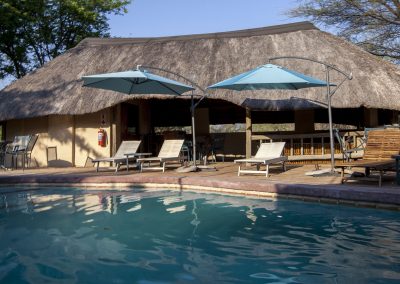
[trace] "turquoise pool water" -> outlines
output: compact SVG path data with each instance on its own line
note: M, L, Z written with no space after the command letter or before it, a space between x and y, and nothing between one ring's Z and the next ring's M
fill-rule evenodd
M400 283L400 213L396 212L309 203L288 200L276 201L189 192L162 190L143 190L135 189L129 192L87 192L77 189L48 189L10 193L0 193L0 283L244 283Z

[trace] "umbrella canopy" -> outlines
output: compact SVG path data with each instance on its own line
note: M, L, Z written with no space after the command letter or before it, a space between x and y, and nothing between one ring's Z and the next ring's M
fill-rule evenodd
M295 71L286 69L280 66L269 64L263 65L249 71L209 86L210 89L228 89L240 91L245 90L281 89L291 90L295 90L303 88L318 87L327 87L328 108L330 135L331 157L331 172L334 173L334 148L331 109L331 95L330 86L337 86L329 82L329 73L328 64L313 60L326 66L327 82L299 73ZM310 59L300 58L311 61Z
M195 90L195 88L177 81L153 74L147 71L140 70L138 66L137 70L130 70L122 72L109 73L85 76L82 77L84 82L83 86L110 90L127 94L143 94L141 95L152 94L180 95L188 91ZM195 147L196 143L195 136L194 113L193 100L192 101L192 129L194 150L193 148L194 156L194 170L196 170ZM157 68L151 68L177 75L165 69Z
M245 90L279 89L288 89L295 90L303 88L316 87L322 87L327 85L327 82L315 78L272 64L265 64L249 71L235 76L207 87L211 89L228 89L240 91Z
M129 71L110 73L91 75L82 77L84 82L83 86L110 90L128 94L156 94L179 95L188 91L196 89L191 86L157 75L151 73L147 71L137 70L129 70Z

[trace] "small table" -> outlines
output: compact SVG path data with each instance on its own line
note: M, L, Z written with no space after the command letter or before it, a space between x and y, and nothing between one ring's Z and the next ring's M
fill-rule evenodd
M396 161L396 177L397 185L400 185L400 155L393 155L392 158L394 158Z
M139 158L147 156L151 156L153 154L151 153L124 153L124 154L126 157L126 167L128 172L129 170L129 158Z

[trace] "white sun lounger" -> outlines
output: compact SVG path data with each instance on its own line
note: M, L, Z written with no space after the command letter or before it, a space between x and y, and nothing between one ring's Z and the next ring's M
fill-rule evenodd
M286 170L285 165L286 160L287 162L287 156L282 156L283 150L286 142L273 142L271 143L262 143L256 154L253 158L235 160L234 162L239 164L238 173L239 177L241 173L264 174L268 177L269 169L269 164L275 164L282 163L284 172ZM243 170L241 164L243 163L257 164L256 165L257 170ZM266 165L266 170L264 171L260 170L260 165Z
M180 161L180 154L182 146L183 146L184 140L164 140L163 144L157 157L140 158L137 160L140 165L141 172L144 170L161 170L165 173L165 168L166 162L171 161ZM150 167L151 162L157 162L161 165L158 167ZM147 163L149 166L145 166Z
M96 171L99 171L99 166L100 162L112 162L114 163L116 167L115 172L117 172L120 167L121 164L126 164L128 170L128 165L129 161L138 156L141 153L136 153L138 149L141 142L141 141L133 140L135 141L122 141L122 142L118 149L116 153L113 157L105 158L94 159L92 163L97 164L96 169Z

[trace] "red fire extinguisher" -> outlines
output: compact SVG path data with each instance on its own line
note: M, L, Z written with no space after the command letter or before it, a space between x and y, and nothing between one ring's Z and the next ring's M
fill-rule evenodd
M100 128L98 131L98 145L102 147L105 147L106 145L106 134L105 130Z

